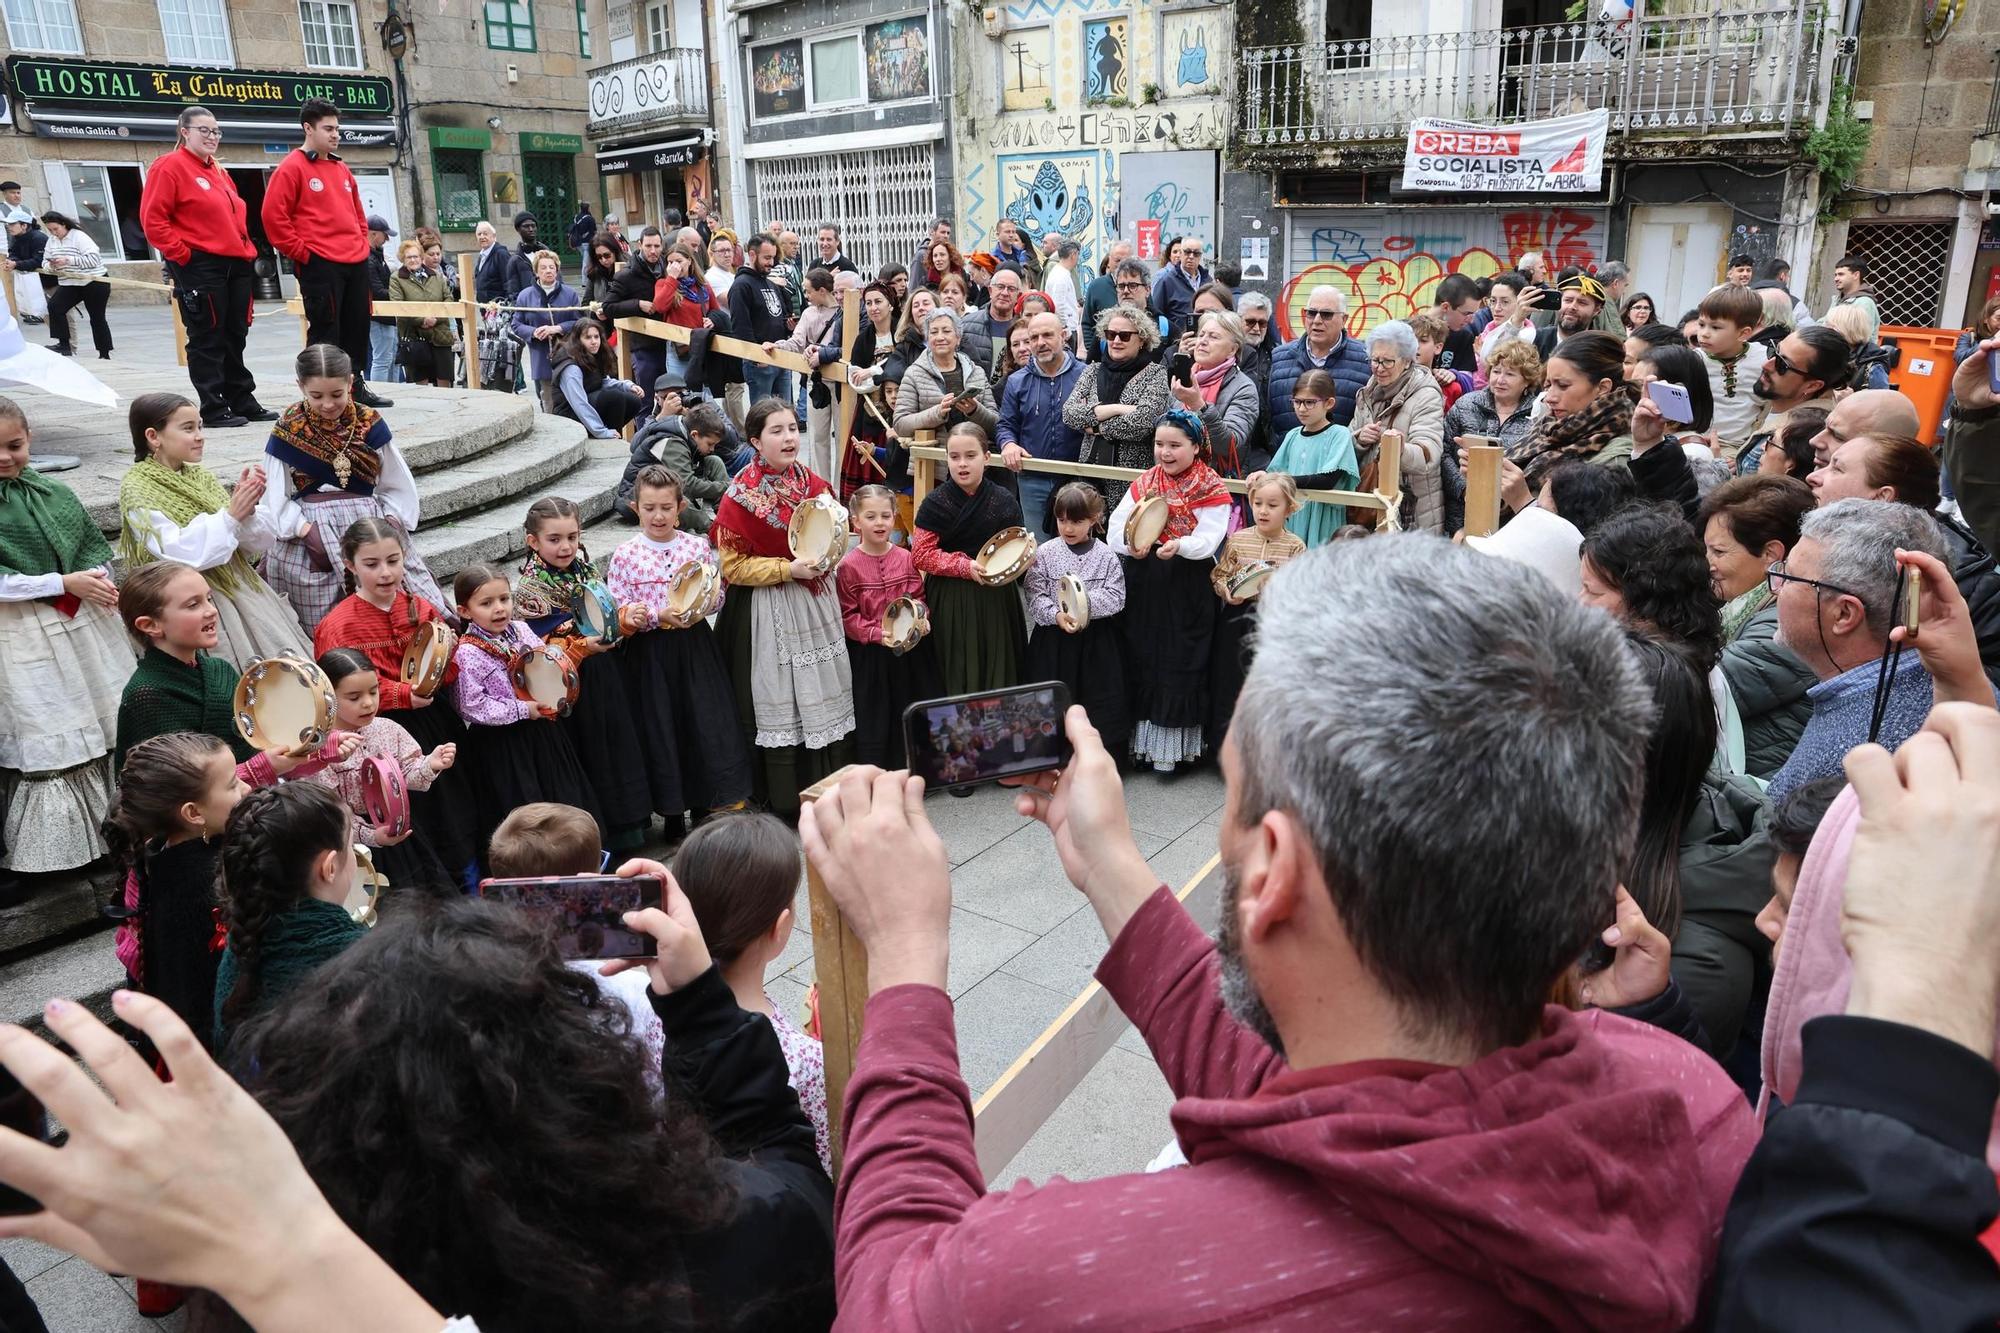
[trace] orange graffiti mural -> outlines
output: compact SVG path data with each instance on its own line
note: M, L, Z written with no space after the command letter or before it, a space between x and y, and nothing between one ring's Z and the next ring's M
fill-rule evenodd
M1303 329L1303 312L1308 295L1317 287L1330 286L1341 292L1346 302L1348 332L1355 337L1387 320L1405 319L1436 304L1435 288L1449 273L1462 273L1472 278L1491 277L1509 266L1485 248L1473 248L1443 261L1428 253L1414 253L1400 260L1374 259L1351 265L1313 263L1290 278L1280 292L1277 314L1279 329L1286 339L1297 337Z

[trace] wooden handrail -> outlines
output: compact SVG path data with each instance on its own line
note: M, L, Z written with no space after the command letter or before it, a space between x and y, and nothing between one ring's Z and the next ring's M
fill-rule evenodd
M1130 482L1142 474L1143 470L1077 462L1046 460L1030 457L1021 463L1024 471L1092 479ZM1400 498L1372 492L1302 489L1298 492L1301 500L1377 510L1388 510L1400 503ZM919 442L908 449L912 459L932 466L946 461L945 449ZM1223 478L1223 486L1235 494L1247 494L1248 487L1239 479ZM997 469L1008 467L999 454L988 454L988 467Z

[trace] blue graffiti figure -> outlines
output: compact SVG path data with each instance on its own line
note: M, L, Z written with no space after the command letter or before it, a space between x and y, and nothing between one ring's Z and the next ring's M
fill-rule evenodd
M1190 198L1190 192L1171 182L1163 182L1148 194L1145 203L1145 217L1159 220L1164 224L1170 223L1172 219L1185 214Z
M1044 160L1025 194L1009 203L1006 213L1030 244L1038 244L1042 236L1053 233L1083 243L1085 260L1090 257L1088 233L1094 214L1087 190L1080 191L1072 203L1069 187L1052 161Z
M1181 35L1181 46L1176 75L1178 83L1184 87L1205 85L1208 81L1208 49L1206 45L1205 27L1198 25L1191 37L1184 29Z
M1330 262L1348 264L1365 262L1373 257L1360 233L1345 228L1324 227L1314 229L1309 238L1309 251L1312 262Z

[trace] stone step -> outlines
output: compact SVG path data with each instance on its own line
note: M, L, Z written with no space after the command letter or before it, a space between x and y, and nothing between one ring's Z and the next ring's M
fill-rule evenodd
M545 491L549 484L587 460L589 442L580 424L560 417L536 416L527 432L466 458L419 475L420 529L493 507L524 495L522 507Z
M539 483L514 483L503 500L436 524L431 523L428 497L425 502L426 521L415 535L416 547L441 585L465 565L477 562L513 564L525 554L523 523L528 505L545 495L560 495L577 503L588 531L607 514L630 451L623 440L583 440L579 465ZM598 539L590 544L593 555L605 554L596 548Z
M125 971L115 955L112 932L107 923L105 928L40 949L31 956L11 960L0 972L0 1021L17 1024L36 1032L44 1032L43 1009L49 998L66 998L86 1005L101 1018L110 1019L110 993L127 983Z
M121 879L107 861L69 871L30 877L35 892L23 903L0 911L0 960L10 959L24 951L45 945L49 941L97 928L103 920L99 907L113 899ZM11 964L0 963L0 975L11 970Z

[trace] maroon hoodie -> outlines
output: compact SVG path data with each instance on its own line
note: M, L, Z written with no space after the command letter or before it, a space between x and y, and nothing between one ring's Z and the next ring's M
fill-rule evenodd
M1757 1138L1750 1108L1721 1070L1700 1052L1663 1032L1602 1013L1547 1009L1541 1036L1461 1068L1382 1060L1292 1073L1260 1040L1229 1018L1220 1000L1214 946L1164 888L1125 926L1099 969L1099 979L1146 1038L1177 1096L1172 1122L1191 1165L1153 1174L985 1191L974 1152L969 1097L959 1074L949 998L934 987L898 986L872 997L847 1099L848 1151L835 1209L839 1326L858 1330L1233 1329L1679 1330L1694 1321L1733 1186Z

